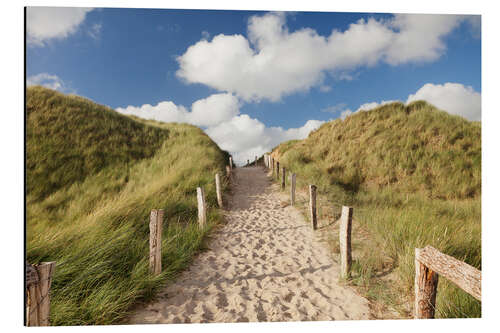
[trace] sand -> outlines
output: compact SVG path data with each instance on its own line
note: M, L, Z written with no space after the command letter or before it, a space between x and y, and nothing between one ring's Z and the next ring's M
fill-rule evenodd
M154 301L135 310L129 320L129 324L172 323L286 321L349 320L370 319L369 302L350 288L339 284L339 267L323 244L318 241L310 225L294 207L281 205L277 185L272 185L263 167L235 168L231 196L227 198L226 224L217 231L209 243L209 250L199 254L187 270L182 273L176 281L168 285L159 293Z

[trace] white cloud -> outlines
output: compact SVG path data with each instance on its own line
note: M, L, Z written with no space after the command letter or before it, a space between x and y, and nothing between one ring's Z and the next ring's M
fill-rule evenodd
M475 91L472 87L463 85L458 83L454 83L436 84L428 83L423 86L414 94L409 95L406 102L408 104L414 101L420 100L424 100L438 108L451 114L459 115L469 120L481 121L481 94ZM380 106L399 101L395 100L388 100L386 101L365 103L361 105L354 111L346 109L341 112L340 118L343 119L352 114L364 110L368 111ZM342 103L326 109L334 108L335 112L339 110L339 106L344 109L346 105Z
M27 86L40 85L51 89L56 90L67 93L74 93L74 90L69 87L63 80L56 75L47 73L41 73L28 77L26 82Z
M438 84L427 83L414 94L409 95L407 103L418 100L424 100L432 104L438 108L451 114L459 115L470 120L481 120L481 94L475 91L472 87L463 85L458 83L446 83L442 85Z
M121 114L133 115L143 118L166 122L182 122L204 127L206 132L221 148L230 152L233 156L235 163L242 164L248 159L253 160L255 156L259 156L268 151L276 145L286 140L306 138L311 131L317 128L324 122L316 120L309 120L301 128L291 128L286 130L280 127L267 127L260 121L245 114L240 114L238 98L231 94L216 94L196 101L192 104L190 112L186 107L177 105L170 101L161 102L154 106L146 104L139 107L131 106L115 109Z
M163 101L154 106L149 104L145 104L139 107L135 106L128 106L124 108L120 107L116 109L117 112L128 115L133 115L141 118L165 122L187 122L187 116L189 112L184 106L178 106L174 103L170 101Z
M260 16L252 16L248 23L248 39L242 35L229 35L219 34L210 41L203 39L188 48L185 53L177 58L180 67L176 75L189 83L200 83L222 91L230 92L247 101L257 101L263 99L278 101L282 96L301 91L306 91L314 86L321 86L326 74L339 75L339 79L353 79L347 72L362 66L372 66L380 62L396 65L411 62L433 61L443 54L447 47L442 39L464 20L464 16L452 15L398 14L388 20L363 19L351 24L346 31L332 31L329 36L321 36L314 29L304 28L290 33L287 27L285 13L270 13Z
M465 17L456 15L396 15L394 19L390 24L394 29L399 30L399 33L394 33L390 44L386 52L386 61L392 65L415 61L419 62L424 61L433 61L440 57L447 48L442 38L454 30Z
M354 112L358 112L363 110L367 111L378 107L383 105L388 104L395 102L398 102L395 100L384 100L380 102L381 103L375 102L365 103L359 106L357 110Z
M391 100L385 101L385 100L379 103L377 102L373 102L365 103L361 105L354 111L348 108L346 108L347 104L343 103L339 103L339 104L327 107L321 110L323 112L336 113L340 112L340 118L343 119L354 113L364 110L367 111L383 105L388 104L393 102L397 102L395 100Z
M226 121L239 114L239 106L238 99L233 95L225 93L226 94L215 94L203 99L198 100L193 103L189 112L186 107L177 105L171 101L163 101L154 106L149 104L145 104L139 107L133 106L128 106L125 108L117 108L116 111L124 114L137 116L142 118L166 122L181 122L188 123L199 126L211 126Z
M192 111L188 116L188 122L200 126L212 126L230 119L239 114L239 103L237 97L231 94L215 94L203 99L198 100L193 103L191 107Z
M27 7L27 15L26 19L27 29L27 44L33 46L43 46L48 40L55 39L62 39L76 32L79 26L84 20L88 12L92 10L92 8L58 7Z
M252 160L257 156L261 156L264 153L269 151L275 146L284 141L295 139L303 139L307 137L311 131L319 128L325 121L311 120L307 121L301 128L291 128L286 130L280 127L266 127L263 123L256 119L252 118L245 114L233 118L229 121L225 122L213 127L209 127L206 132L221 148L230 152L233 156L236 163L241 164L246 163L247 159Z

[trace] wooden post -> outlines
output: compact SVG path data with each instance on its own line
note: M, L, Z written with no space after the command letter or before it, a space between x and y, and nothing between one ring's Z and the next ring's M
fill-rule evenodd
M254 166L257 166L257 161L258 159L256 155L255 158Z
M291 205L293 206L295 203L295 193L296 179L296 175L297 174L293 173L291 175Z
M247 166L251 165L250 164L248 158L247 161Z
M274 173L275 166L274 159L271 155L270 157L271 165L271 175L275 174Z
M276 174L278 181L280 178L280 168L279 161L277 161L276 164Z
M481 301L481 284L482 278L481 271L466 263L439 251L431 246L427 246L416 253L416 260L423 264L431 270L452 282L478 300Z
M422 249L416 248L415 252L415 313L414 317L417 319L429 319L434 318L435 312L435 306L438 281L438 274L429 268L418 260Z
M199 187L197 189L198 213L198 217L199 225L200 227L204 227L206 223L206 209L205 196L203 188Z
M286 174L286 168L284 167L282 167L282 180L281 187L283 191L285 189L285 185L287 184L285 184Z
M341 277L346 278L350 277L350 272L352 263L351 244L351 235L352 223L353 207L342 206L342 213L340 222L339 239L340 248L341 266Z
M220 208L223 208L222 195L221 191L220 178L219 173L216 173L215 177L216 187L216 192L218 204Z
M231 175L231 170L229 165L227 165L226 168L226 174L229 179Z
M233 165L233 163L231 155L229 158L229 166L232 171Z
M313 228L313 230L317 230L317 223L316 204L316 191L317 187L314 185L309 185L310 203L310 216Z
M50 319L50 290L53 273L54 273L56 264L55 262L45 262L38 265L31 265L32 274L35 276L35 280L27 281L28 295L26 322L27 326L49 326L50 324L49 317Z
M161 255L162 233L162 228L164 213L164 209L153 209L150 214L150 225L149 223L150 231L150 249L149 262L150 272L154 275L160 274L162 269L161 264Z

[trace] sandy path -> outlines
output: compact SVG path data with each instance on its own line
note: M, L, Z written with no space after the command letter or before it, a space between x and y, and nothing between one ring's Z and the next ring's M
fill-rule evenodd
M225 216L227 223L215 234L209 250L200 254L186 271L172 284L166 287L152 303L135 311L129 322L133 324L156 323L278 321L369 319L368 301L356 294L352 289L338 285L339 268L329 255L325 247L317 241L309 225L295 208L288 206L282 209L278 195L261 167L236 168L232 195Z

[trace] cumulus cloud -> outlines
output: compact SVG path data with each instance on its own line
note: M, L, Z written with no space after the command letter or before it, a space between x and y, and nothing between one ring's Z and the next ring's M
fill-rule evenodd
M213 126L230 119L239 114L239 102L236 96L227 93L225 94L216 94L212 95L207 98L195 101L192 105L192 111L189 115L187 122L200 126Z
M47 73L40 73L35 75L29 76L26 81L27 86L40 85L51 89L56 90L67 93L74 93L74 90L69 87L63 80L56 75Z
M475 91L472 87L457 83L436 84L428 83L423 86L414 94L409 95L406 102L407 104L418 100L424 100L438 108L451 114L459 115L469 120L477 121L481 121L481 94ZM343 108L340 118L343 119L352 114L364 110L370 110L380 106L399 101L395 100L386 100L379 102L372 102L361 104L355 111L345 108L344 102L335 106L326 108L336 112Z
M260 121L245 114L240 114L238 98L230 93L212 95L206 98L195 101L191 106L191 111L181 105L177 105L171 101L161 102L154 106L147 104L138 107L134 106L128 106L124 108L117 108L116 111L128 115L133 115L143 118L166 122L181 122L188 123L205 128L205 132L224 150L229 151L233 156L235 162L241 164L268 151L277 144L286 140L306 138L311 131L317 128L324 122L316 120L309 120L302 127L286 129L279 127L267 127Z
M171 101L163 101L154 106L147 104L140 106L128 106L124 108L117 108L116 111L124 114L137 116L142 118L166 122L180 122L189 123L198 126L211 126L226 121L239 114L239 103L237 98L231 94L224 93L222 94L215 94L203 99L198 100L193 103L190 111L185 107L181 105L177 105Z
M475 91L472 87L463 85L458 83L454 83L436 84L428 83L423 86L414 94L410 94L408 98L407 103L418 100L424 100L432 104L438 108L449 113L462 116L467 119L481 121L481 94Z
M262 99L277 101L283 96L300 91L306 91L314 86L321 86L327 73L339 75L339 78L353 78L347 73L361 66L372 66L380 62L385 62L391 65L398 65L403 63L433 61L445 53L446 47L443 38L464 20L464 16L453 15L397 14L391 19L363 19L351 24L346 31L333 30L329 36L320 35L313 29L303 28L290 33L286 25L286 17L284 13L269 13L261 16L252 16L248 22L248 38L242 35L229 35L219 34L211 40L203 39L188 48L185 53L177 58L179 65L177 76L189 83L200 83L219 90L233 93L247 101L258 101Z
M84 21L86 14L92 10L92 8L58 7L27 7L26 22L27 26L26 30L27 36L27 43L31 46L43 46L48 41L52 39L62 39L76 32L80 24ZM95 34L96 32L95 27L90 31Z
M245 114L242 114L231 119L230 121L224 122L216 126L208 128L206 132L221 148L230 152L233 156L236 163L242 164L249 160L253 160L255 156L259 156L266 152L270 151L273 147L284 141L295 139L303 139L307 137L310 132L320 127L325 122L316 120L308 120L302 127L296 128L284 129L281 127L267 127L257 119L252 118Z

